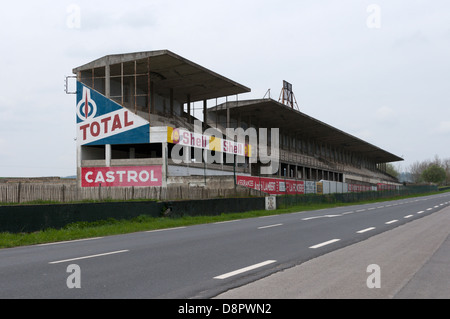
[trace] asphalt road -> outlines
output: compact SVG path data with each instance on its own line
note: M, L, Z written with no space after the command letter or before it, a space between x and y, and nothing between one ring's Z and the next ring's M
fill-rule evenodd
M355 243L363 243L372 237L440 212L450 204L450 194L444 194L411 199L273 216L150 232L144 232L78 241L0 250L0 298L31 298L35 299L82 298L212 298L238 287L243 287L303 264L347 247L356 247ZM69 288L70 283L79 283L81 288ZM380 243L389 247L389 240ZM243 296L252 298L251 291ZM76 265L78 270L74 272L72 265ZM424 270L425 275L431 271Z

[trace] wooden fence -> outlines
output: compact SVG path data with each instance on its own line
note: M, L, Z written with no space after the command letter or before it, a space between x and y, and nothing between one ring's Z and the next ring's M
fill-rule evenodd
M41 183L0 183L0 203L25 203L39 201L49 201L65 203L87 200L124 200L141 199L170 200L203 199L258 196L265 195L255 190L238 186L236 188L211 188L174 185L166 188L160 187L111 187L81 188L74 184L63 184L59 183L55 184Z

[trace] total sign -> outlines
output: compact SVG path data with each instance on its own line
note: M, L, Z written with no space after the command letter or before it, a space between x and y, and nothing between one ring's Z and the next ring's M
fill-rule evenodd
M101 94L87 87L81 83L77 81L77 141L79 145L95 145L118 144L130 144L149 143L149 135L150 129L149 122L133 113L119 104L107 98Z

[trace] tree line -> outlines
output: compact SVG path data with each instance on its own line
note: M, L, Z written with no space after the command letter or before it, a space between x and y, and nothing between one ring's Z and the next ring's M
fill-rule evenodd
M418 184L423 183L431 183L439 185L450 185L450 158L442 159L437 155L432 159L421 161L417 161L411 164L407 170L408 174L408 180L409 182ZM388 172L389 174L398 178L401 174L391 163L388 167Z

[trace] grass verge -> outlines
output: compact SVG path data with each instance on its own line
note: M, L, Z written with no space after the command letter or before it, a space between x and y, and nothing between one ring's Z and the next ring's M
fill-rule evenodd
M338 207L373 203L383 201L396 200L438 194L443 192L434 193L420 194L382 199L349 203L325 203L307 204L270 211L261 210L242 213L230 213L213 216L199 216L174 218L164 217L156 218L143 215L130 220L120 220L111 219L89 223L87 222L79 222L68 225L61 229L47 229L42 231L31 233L21 233L17 234L9 233L0 233L0 248L8 248L56 242L109 236L144 231L148 231L179 227L220 222L240 219L260 217L271 215L315 210Z

